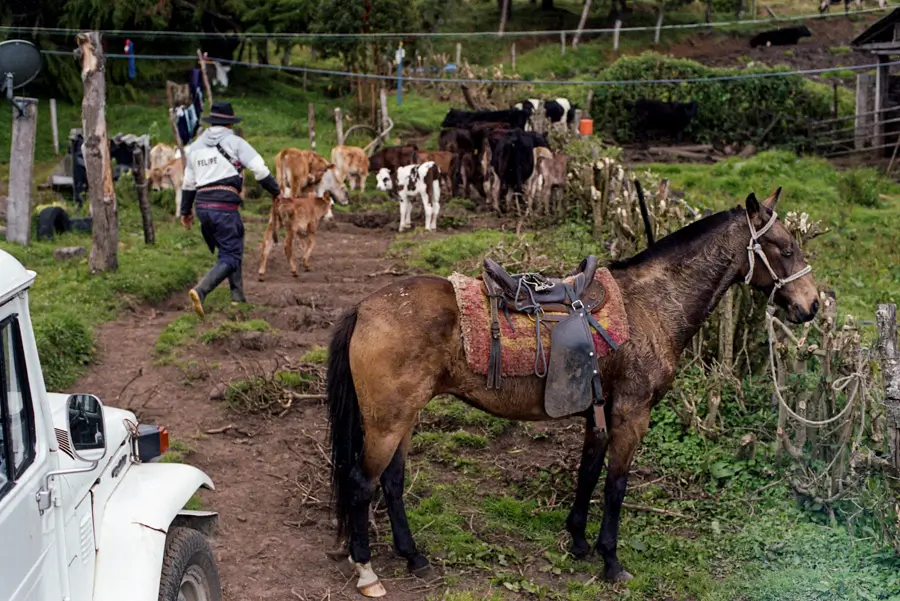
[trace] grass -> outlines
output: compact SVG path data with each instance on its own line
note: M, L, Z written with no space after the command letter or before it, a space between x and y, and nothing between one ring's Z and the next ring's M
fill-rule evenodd
M199 340L205 344L210 344L229 337L236 333L245 332L271 332L272 328L266 321L259 319L245 321L224 321L214 327L207 330L200 335Z

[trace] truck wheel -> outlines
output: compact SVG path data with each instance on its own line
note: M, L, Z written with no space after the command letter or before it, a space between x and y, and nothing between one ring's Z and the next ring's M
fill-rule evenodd
M177 527L170 530L167 539L160 580L159 601L222 601L222 596L217 565L207 538L199 531L184 527Z

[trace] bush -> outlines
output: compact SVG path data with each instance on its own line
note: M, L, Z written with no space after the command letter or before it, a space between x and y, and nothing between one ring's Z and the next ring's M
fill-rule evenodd
M883 186L882 178L876 170L868 168L852 170L839 174L838 183L838 190L840 194L841 200L849 204L859 205L871 208L880 208L880 196Z
M597 130L611 133L620 142L634 139L633 112L629 105L641 97L684 102L695 100L700 104L699 112L685 131L685 138L704 143L759 142L764 132L768 130L763 141L772 146L802 147L806 139L806 121L831 117L832 100L822 87L795 75L751 79L665 84L639 84L616 86L607 85L596 88L591 111ZM761 66L752 66L744 69L708 67L696 62L648 52L635 57L623 57L601 73L599 79L621 81L708 78L788 70Z

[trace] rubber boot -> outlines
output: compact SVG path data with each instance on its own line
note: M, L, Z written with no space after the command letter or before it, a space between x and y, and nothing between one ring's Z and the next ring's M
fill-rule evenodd
M217 262L213 267L201 280L196 286L189 291L189 296L195 311L202 319L205 315L203 306L206 296L233 272L233 268L227 264L222 262Z
M242 303L246 303L247 301L244 295L242 280L242 269L238 268L229 275L228 277L232 300L232 305L236 305Z

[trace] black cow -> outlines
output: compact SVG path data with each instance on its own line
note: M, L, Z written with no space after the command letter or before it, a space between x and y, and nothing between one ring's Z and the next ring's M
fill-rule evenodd
M473 143L471 130L466 129L457 128L453 129L445 129L440 132L438 142L439 150L448 151L456 154L475 153L475 147Z
M418 150L417 145L400 146L386 147L373 154L369 159L369 173L376 173L383 167L395 172L400 167L416 163L416 154Z
M660 131L674 136L676 143L680 143L684 129L689 125L694 116L698 113L699 104L695 99L688 103L674 102L667 102L650 99L639 99L632 105L626 104L627 108L635 108L635 126L636 140L644 143L648 131Z
M474 122L500 122L505 123L512 127L516 128L524 129L529 117L529 113L523 110L513 109L494 111L465 111L457 109L450 109L441 125L443 127L469 128Z
M770 46L797 45L801 37L811 37L811 31L804 25L797 27L791 27L772 30L762 32L751 38L750 43L751 48L755 48L759 46Z
M548 147L545 136L539 133L515 129L496 136L489 136L491 159L490 166L497 181L491 188L492 201L494 210L499 213L499 197L506 197L510 192L523 194L525 184L534 171L534 150L536 146Z

